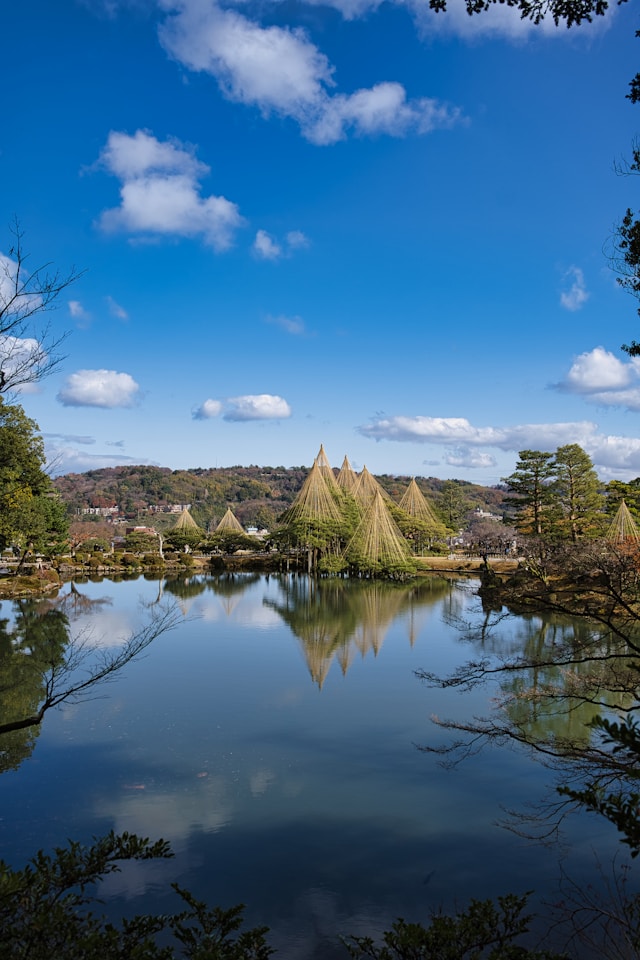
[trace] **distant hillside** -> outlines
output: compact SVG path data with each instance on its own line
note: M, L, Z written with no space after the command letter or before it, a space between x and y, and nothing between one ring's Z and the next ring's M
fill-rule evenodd
M180 470L149 466L121 466L64 475L56 478L54 483L74 519L105 519L84 512L91 508L107 510L117 507L120 516L130 520L147 520L153 515L155 525L171 525L170 506L190 504L193 517L204 530L217 523L229 506L242 524L270 528L295 497L308 473L309 467L262 467L258 466ZM471 510L477 507L500 515L505 494L504 489L485 487L456 480L454 493L463 497ZM446 520L446 506L443 497L448 482L432 478L416 478L421 490ZM399 500L411 479L406 476L381 475L376 478L395 500ZM447 486L451 494L451 481Z

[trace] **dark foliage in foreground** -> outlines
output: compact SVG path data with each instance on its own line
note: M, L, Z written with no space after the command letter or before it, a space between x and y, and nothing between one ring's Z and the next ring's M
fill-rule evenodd
M0 860L0 938L3 960L125 960L267 960L274 952L267 942L265 926L243 930L242 904L229 909L211 908L174 883L170 885L182 902L183 908L174 914L141 915L115 923L94 911L98 902L96 887L105 876L121 870L121 862L171 858L172 854L166 840L152 841L132 834L111 832L86 848L75 841L47 856L41 850L24 869L13 870ZM426 926L397 920L379 947L369 938L351 937L344 941L346 950L352 958L370 957L379 960L565 960L565 954L531 951L513 942L528 932L530 918L524 914L527 897L510 895L499 899L497 906L490 901L472 901L468 909L453 916L434 914Z

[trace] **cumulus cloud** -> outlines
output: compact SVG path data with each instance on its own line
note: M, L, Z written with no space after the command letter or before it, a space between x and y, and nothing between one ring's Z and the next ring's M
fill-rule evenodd
M538 424L526 424L503 427L484 427L472 425L467 418L438 418L422 416L407 417L397 416L380 418L358 428L359 432L370 439L420 443L438 444L452 448L445 458L447 463L468 467L493 466L493 458L484 451L475 453L473 448L493 447L509 453L531 448L553 453L559 446L577 443L590 455L597 469L606 474L631 477L637 476L640 469L640 439L606 435L599 432L597 424L590 421Z
M279 243L269 234L264 230L261 229L257 231L253 246L254 253L260 258L268 260L277 260L282 256L283 250Z
M582 395L587 402L605 406L623 407L633 411L640 411L640 359L634 358L624 362L600 345L592 350L581 354L575 358L571 367L564 380L553 386L560 391Z
M239 421L281 419L289 418L292 412L288 403L282 397L275 395L261 394L259 395L248 395L229 398L227 402L229 407L223 415L223 419L227 421Z
M565 274L564 280L570 284L569 288L561 293L560 300L562 306L571 312L575 312L582 308L589 298L589 294L586 288L583 272L580 268L573 266Z
M305 327L304 322L301 317L297 316L289 317L282 314L277 316L268 316L265 322L278 326L291 335L301 335L305 333Z
M99 226L106 232L127 232L142 238L162 236L201 237L218 252L231 247L236 231L245 223L236 204L221 196L202 196L200 180L210 169L195 157L193 148L174 139L162 142L147 131L139 130L132 136L112 130L99 158L99 165L121 180L119 207L104 211L99 219Z
M140 387L129 374L109 370L101 369L99 370L80 370L69 376L57 396L58 401L66 406L85 406L105 408L121 408L134 406L138 399Z
M168 15L159 29L160 42L169 55L191 70L208 73L215 78L224 96L233 101L257 107L266 118L273 113L297 121L304 137L317 145L331 144L343 139L350 133L360 136L384 134L403 136L411 132L426 133L438 128L449 127L461 121L460 110L429 98L408 100L402 84L386 82L348 94L335 94L334 68L302 29L276 26L263 27L235 10L223 9L210 0L160 0Z
M222 404L220 401L212 399L207 399L198 407L192 410L192 418L198 420L211 419L219 416L222 410Z
M240 422L244 421L282 419L290 417L292 412L288 403L281 396L266 394L248 395L227 398L223 400L208 399L198 407L192 410L192 419L201 420L214 418L222 414L222 419L229 422Z

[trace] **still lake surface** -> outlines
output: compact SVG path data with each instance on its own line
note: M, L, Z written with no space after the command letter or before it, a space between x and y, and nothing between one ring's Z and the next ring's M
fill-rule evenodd
M270 942L286 960L346 958L339 934L379 934L398 916L424 920L431 909L464 907L470 899L535 890L534 904L557 899L561 869L577 883L600 882L596 859L607 866L618 850L615 831L597 817L578 813L566 823L564 848L547 849L500 826L505 810L523 809L552 790L552 775L519 749L489 747L450 770L418 746L447 742L448 736L433 723L433 715L461 720L489 713L495 688L466 692L428 688L414 676L419 668L445 675L472 657L520 649L543 625L539 618L510 618L486 636L475 581L422 580L412 586L340 581L312 582L303 577L237 574L161 582L144 579L79 583L75 594L67 583L60 593L72 636L86 635L106 647L116 645L147 620L157 603L178 602L184 617L177 628L157 638L145 653L90 700L49 712L24 762L0 775L0 856L19 866L38 850L64 844L68 837L86 841L111 829L170 840L176 858L162 863L131 864L103 884L102 892L116 915L175 906L168 886L173 879L213 905L247 904L247 921L271 926ZM15 604L4 601L0 614L10 629L19 615Z

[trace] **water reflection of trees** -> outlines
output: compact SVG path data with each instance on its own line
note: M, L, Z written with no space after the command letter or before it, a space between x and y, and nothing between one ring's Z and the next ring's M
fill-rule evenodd
M122 668L142 653L156 637L177 625L179 617L174 606L161 607L136 631L127 638L118 640L113 651L94 641L89 630L83 629L71 636L70 622L84 617L112 600L108 598L89 598L71 584L69 589L52 598L41 599L27 598L14 600L11 608L12 616L0 619L0 772L16 768L33 752L43 718L48 710L64 703L77 703L93 695L94 688L99 684L113 679Z
M242 593L259 580L262 575L258 573L232 572L225 572L220 574L208 575L199 575L169 579L164 582L164 590L185 602L202 595L209 590L220 598L227 615L232 613ZM182 612L186 613L186 605Z
M295 575L279 577L280 600L264 599L263 603L278 613L293 633L299 639L313 681L322 687L332 663L336 661L344 675L358 653L363 657L370 652L377 656L392 622L406 616L408 639L413 644L419 628L420 611L451 594L451 584L439 578L431 578L407 584L372 581L306 578Z
M446 755L452 764L482 748L486 743L519 743L557 773L559 783L577 785L595 776L603 787L616 783L627 774L622 758L609 748L593 724L595 717L618 717L636 709L638 673L635 651L640 648L640 633L630 645L601 624L556 611L544 610L534 613L494 615L464 632L464 639L472 644L475 655L446 678L424 670L417 674L430 685L467 691L490 682L493 687L486 714L465 721L437 718L438 726L453 732L456 738L443 746L427 745L422 749ZM537 833L555 830L567 800L556 800L541 805L536 814L543 815Z
M0 619L0 725L10 725L35 714L46 695L47 673L60 667L69 637L68 618L65 612L32 599L13 601L13 623L8 619ZM41 727L36 725L4 733L0 739L0 772L18 767L33 751Z

